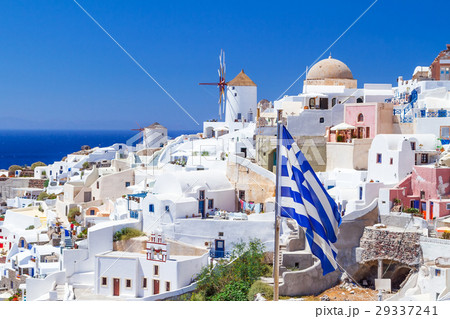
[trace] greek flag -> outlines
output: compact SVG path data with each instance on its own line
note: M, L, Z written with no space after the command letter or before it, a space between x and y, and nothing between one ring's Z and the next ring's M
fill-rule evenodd
M337 265L336 261L337 251L333 244L337 239L338 228L341 222L341 217L337 205L326 191L310 165L294 140L283 124L282 127L282 138L279 146L280 154L279 158L280 164L278 172L279 176L278 201L281 216L295 219L300 226L304 228L311 252L321 261L323 276L337 269Z

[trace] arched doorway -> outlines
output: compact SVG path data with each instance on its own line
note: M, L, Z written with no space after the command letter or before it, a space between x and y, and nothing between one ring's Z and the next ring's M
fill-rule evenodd
M268 155L268 165L267 169L275 173L276 169L276 161L277 157L276 153L276 149L273 149Z

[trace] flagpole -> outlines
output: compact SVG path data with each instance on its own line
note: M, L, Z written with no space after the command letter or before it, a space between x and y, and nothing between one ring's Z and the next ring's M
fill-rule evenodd
M279 248L280 226L280 203L278 203L279 193L279 180L280 174L279 170L280 164L280 146L282 122L282 110L278 110L277 119L277 138L276 161L276 175L275 198L275 217L274 224L275 228L274 237L274 260L273 265L274 293L273 300L278 302L279 296L279 258L280 252Z

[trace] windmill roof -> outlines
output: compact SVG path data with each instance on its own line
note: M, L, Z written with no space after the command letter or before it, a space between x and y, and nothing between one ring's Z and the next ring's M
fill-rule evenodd
M165 128L165 127L157 122L156 122L152 124L147 127L147 128L151 129L158 128Z
M244 70L241 70L241 71L234 79L227 83L228 86L257 86L244 72Z

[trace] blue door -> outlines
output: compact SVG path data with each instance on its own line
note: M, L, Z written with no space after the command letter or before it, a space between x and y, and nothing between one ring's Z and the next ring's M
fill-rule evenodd
M205 218L205 200L199 200L199 214L203 215L202 216L202 218Z
M224 240L215 240L215 258L223 258L225 254L224 244Z

